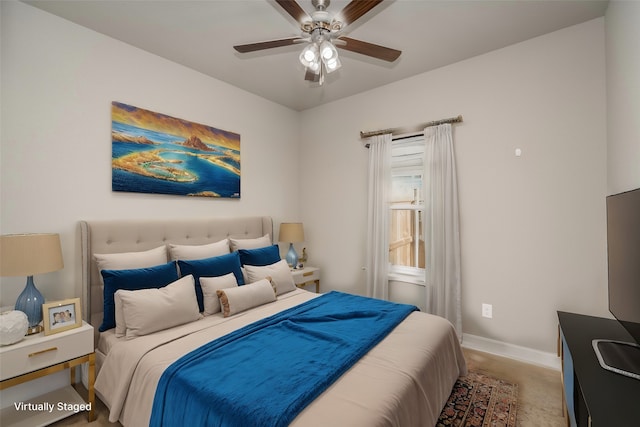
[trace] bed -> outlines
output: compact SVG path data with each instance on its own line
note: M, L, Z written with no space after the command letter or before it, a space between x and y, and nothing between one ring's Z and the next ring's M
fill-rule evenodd
M219 291L220 312L195 318L166 328L158 324L173 316L166 316L152 325L157 331L128 335L131 330L104 324L112 309L105 305L105 289L110 289L109 272L131 271L127 265L135 257L127 254L147 253L166 246L169 260L182 250L185 258L197 259L198 248L212 247L225 240L231 244L230 251L263 256L256 242L272 244L273 224L270 217L254 217L171 220L151 220L80 221L84 318L94 326L96 354L96 393L109 409L109 421L119 421L125 426L147 425L156 420L158 400L156 393L174 386L166 384L167 373L186 357L212 344L221 346L225 339L263 322L311 306L320 306L319 302L330 297L353 298L345 295L319 295L294 287L278 295L272 277L252 282L265 296L266 280L274 290L268 302L244 309L241 302L238 314L233 312L238 306L231 290ZM466 375L466 364L454 329L449 322L439 317L411 310L381 338L371 344L355 362L336 375L336 379L316 394L295 395L296 389L289 390L299 409L284 425L307 427L333 425L366 426L434 426L458 376ZM326 359L324 350L296 355L296 362L279 369L275 378L285 378L301 372L314 373L323 364L333 366L334 362ZM138 302L145 291L116 291L119 307L126 307L124 296ZM256 268L247 263L241 272L248 283L248 274L271 266ZM116 260L123 253L118 262L106 265L101 257L113 255ZM124 323L122 312L118 310L114 324ZM110 268L122 261L124 267ZM238 249L246 242L249 250ZM212 300L205 291L205 303ZM190 280L184 274L178 281ZM271 425L270 421L253 424ZM168 399L165 405L170 407L172 400ZM243 292L250 287L239 286ZM179 289L172 282L171 289Z

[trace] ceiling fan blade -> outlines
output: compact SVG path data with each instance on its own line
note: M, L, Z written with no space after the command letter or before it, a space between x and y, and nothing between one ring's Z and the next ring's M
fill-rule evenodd
M335 18L346 26L352 23L358 19L384 0L352 0Z
M295 0L276 0L277 3L290 15L299 23L307 21L311 21L311 17L303 10Z
M398 58L402 52L398 50L389 48L355 39L347 37L340 37L337 39L347 43L346 44L338 43L337 42L336 47L346 50L380 59L385 61L392 62Z
M267 49L291 45L295 44L300 41L305 40L299 37L295 37L291 38L288 38L269 41L253 43L241 45L234 46L235 50L241 53L245 53L257 51Z

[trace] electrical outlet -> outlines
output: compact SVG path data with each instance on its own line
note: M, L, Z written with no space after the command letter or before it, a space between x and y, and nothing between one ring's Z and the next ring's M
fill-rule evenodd
M482 306L482 317L491 318L492 318L492 305L483 303Z

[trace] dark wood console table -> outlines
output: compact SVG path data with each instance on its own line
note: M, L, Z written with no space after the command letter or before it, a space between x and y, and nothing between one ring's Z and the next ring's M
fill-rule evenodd
M640 381L605 370L600 365L592 345L592 339L609 339L633 342L632 338L622 326L615 320L558 311L559 325L559 353L562 359L564 395L569 426L606 427L610 426L623 427L636 427L640 425L638 407L640 403Z

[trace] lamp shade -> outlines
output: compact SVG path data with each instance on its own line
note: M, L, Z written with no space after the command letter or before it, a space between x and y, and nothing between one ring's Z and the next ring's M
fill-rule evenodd
M281 223L279 233L279 241L284 242L295 243L304 242L305 238L304 237L303 223Z
M43 295L36 288L33 279L33 275L56 271L63 268L63 261L59 234L15 234L0 236L0 276L27 276L27 283L25 288L16 300L15 309L26 314L29 326L26 334L33 334L41 331Z
M15 234L0 236L0 276L31 276L60 270L64 267L59 234Z

